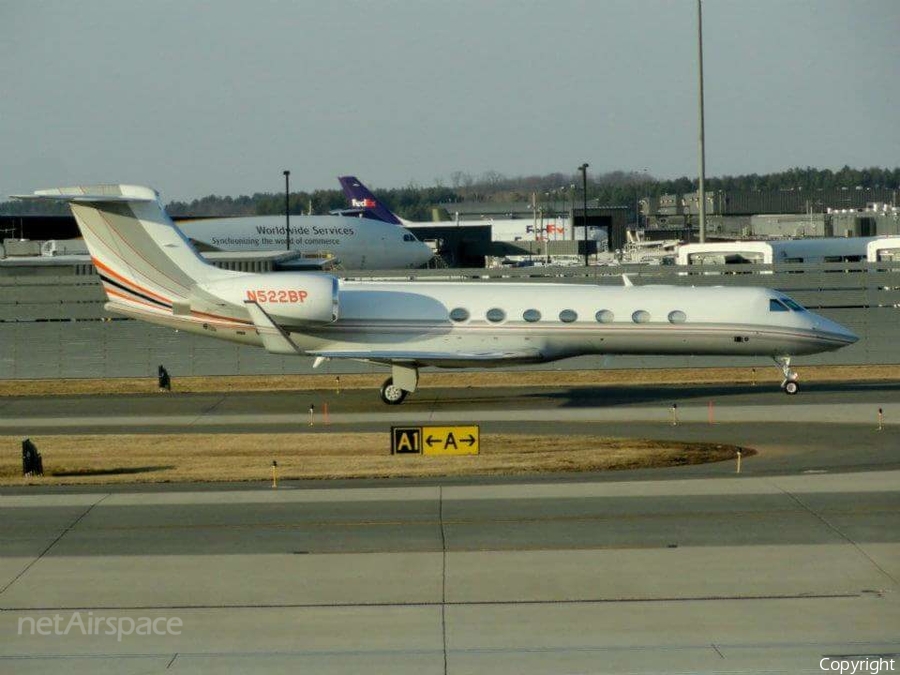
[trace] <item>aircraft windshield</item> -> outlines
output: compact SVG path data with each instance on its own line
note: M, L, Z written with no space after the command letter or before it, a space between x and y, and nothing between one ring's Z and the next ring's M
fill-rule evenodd
M777 299L773 298L770 298L769 305L769 311L784 312L789 311L804 312L807 310L791 299L786 297L782 297Z
M802 312L806 311L805 308L800 305L796 302L789 298L784 297L780 300L786 305L793 311Z

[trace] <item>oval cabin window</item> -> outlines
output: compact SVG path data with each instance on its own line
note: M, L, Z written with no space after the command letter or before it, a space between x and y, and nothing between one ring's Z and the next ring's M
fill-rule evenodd
M541 314L538 310L534 309L527 309L523 314L523 319L527 322L538 322L541 318Z
M577 314L574 310L567 309L560 312L559 317L560 321L567 323L575 322L577 319Z
M492 308L487 311L486 316L487 320L494 323L502 322L506 318L506 314L502 309L498 308Z
M650 321L650 315L648 311L644 310L637 310L632 314L632 318L633 322L638 323L646 323Z
M450 313L450 319L455 322L463 322L469 319L470 314L467 309L461 308L454 308Z
M680 310L674 310L668 314L668 321L674 324L679 323L685 323L687 318L685 313Z
M599 311L595 314L595 318L597 322L604 323L610 323L614 321L614 313L610 310L605 309Z

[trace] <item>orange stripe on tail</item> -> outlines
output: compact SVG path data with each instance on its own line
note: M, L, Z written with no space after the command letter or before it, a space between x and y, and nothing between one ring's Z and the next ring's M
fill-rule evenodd
M141 286L117 273L94 257L92 256L92 261L94 265L122 283L132 287L139 292L171 305L172 301L169 299L159 295Z

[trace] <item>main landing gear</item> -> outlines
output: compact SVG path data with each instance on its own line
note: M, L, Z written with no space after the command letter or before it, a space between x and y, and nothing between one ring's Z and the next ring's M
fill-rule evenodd
M414 365L404 365L392 364L392 377L388 378L382 385L380 393L382 401L386 404L391 405L399 405L404 401L408 393L414 392L417 388L418 376L418 368Z
M791 358L788 356L783 356L774 358L782 372L784 378L781 384L781 388L786 394L791 395L797 394L800 388L798 382L799 375L795 371L791 370L790 365Z

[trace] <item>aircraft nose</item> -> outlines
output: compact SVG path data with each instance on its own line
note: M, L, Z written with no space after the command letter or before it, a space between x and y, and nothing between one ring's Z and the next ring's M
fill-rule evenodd
M848 344L852 344L859 341L859 336L847 329L843 327L841 327L843 331L844 338Z
M840 340L847 345L853 344L859 340L859 336L854 333L849 329L838 323L820 316L816 316L816 320L814 323L814 330L824 333L827 333L829 337Z

